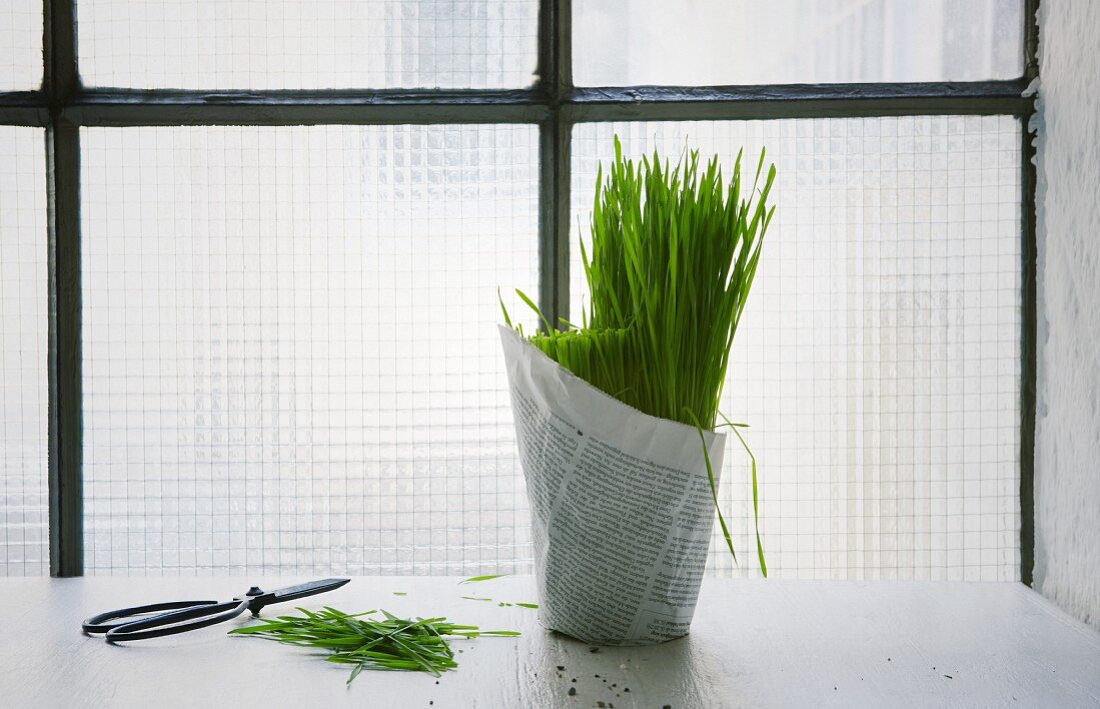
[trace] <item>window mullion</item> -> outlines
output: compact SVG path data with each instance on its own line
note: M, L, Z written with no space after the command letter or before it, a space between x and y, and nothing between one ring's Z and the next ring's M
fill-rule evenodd
M1019 490L1020 514L1020 548L1021 582L1029 586L1033 584L1035 534L1034 489L1037 382L1037 255L1036 224L1036 146L1029 125L1034 109L1034 104L1030 113L1022 117L1021 182L1021 221L1022 225L1021 294L1022 321L1021 329L1020 412L1020 479ZM1039 0L1024 0L1024 80L1030 82L1039 77L1038 54L1039 29L1037 16Z
M572 90L571 47L571 0L544 0L540 5L539 26L539 86L548 104L549 116L540 123L540 201L539 235L540 255L539 274L540 280L539 305L543 314L552 325L557 326L561 318L569 318L569 238L571 122L564 108Z
M79 128L62 116L65 107L79 91L77 62L74 0L44 0L44 90L49 104L49 123L46 134L48 214L48 393L50 574L54 576L78 576L83 574L82 394L79 171Z

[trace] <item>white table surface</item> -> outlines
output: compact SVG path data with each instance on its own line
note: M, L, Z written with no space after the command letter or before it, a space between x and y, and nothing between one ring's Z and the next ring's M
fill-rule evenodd
M453 577L358 578L336 591L297 602L311 608L326 604L351 612L381 607L401 615L445 615L453 621L524 632L521 638L485 638L454 643L460 667L438 679L422 673L366 672L346 688L347 670L313 657L309 651L254 638L227 637L224 632L247 618L173 637L112 646L80 632L80 620L103 610L161 600L196 598L229 599L256 583L268 590L311 579L154 578L91 577L78 579L0 578L0 705L7 707L152 706L250 707L317 706L430 707L605 707L969 706L1100 707L1100 634L1073 619L1027 588L1016 584L803 582L706 579L691 636L656 647L599 649L542 630L535 610L461 599L469 594L507 602L536 602L533 578L513 577L460 586ZM269 615L289 605L265 609Z

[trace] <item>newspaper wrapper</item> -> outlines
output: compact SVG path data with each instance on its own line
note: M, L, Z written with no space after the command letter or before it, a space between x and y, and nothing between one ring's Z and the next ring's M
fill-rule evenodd
M527 484L540 602L540 620L544 626L592 644L639 645L659 643L688 633L703 576L714 517L714 503L697 428L647 415L617 400L570 373L507 327L501 328L520 456ZM722 465L725 435L703 432L717 484Z

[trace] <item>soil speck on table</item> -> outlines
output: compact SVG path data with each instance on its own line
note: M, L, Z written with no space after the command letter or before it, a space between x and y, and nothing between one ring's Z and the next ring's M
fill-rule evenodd
M577 692L575 687L570 687L568 691L568 695L571 696L576 696Z

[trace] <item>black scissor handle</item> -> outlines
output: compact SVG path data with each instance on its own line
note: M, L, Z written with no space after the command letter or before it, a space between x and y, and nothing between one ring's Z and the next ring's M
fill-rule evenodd
M248 609L250 599L246 598L231 601L195 606L153 616L114 627L107 631L106 638L108 642L146 639L176 634L220 623L240 615Z
M201 606L211 606L219 602L211 600L193 600L191 601L177 601L152 604L110 611L93 616L82 622L82 629L85 633L94 634L103 634L116 627L142 620L141 616L160 611L170 611Z
M147 639L181 633L219 623L240 615L248 609L250 599L246 597L230 601L192 607L166 613L118 626L108 631L105 638L109 642Z

